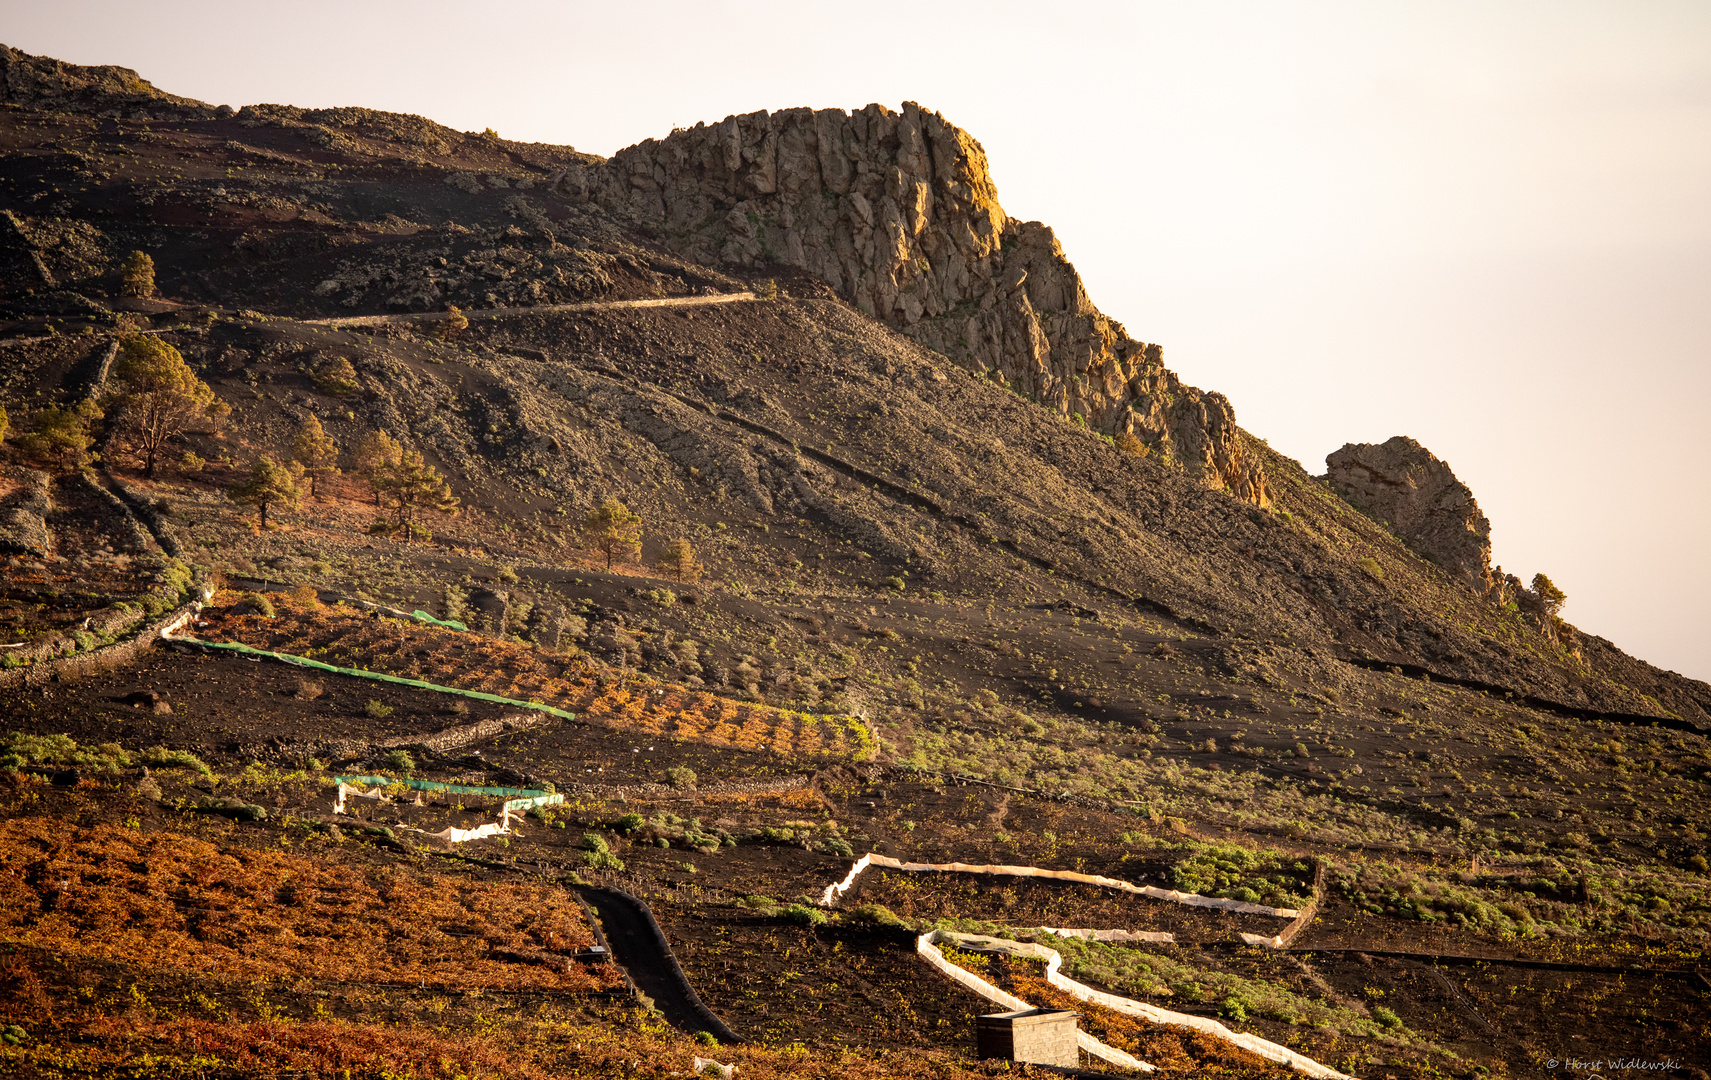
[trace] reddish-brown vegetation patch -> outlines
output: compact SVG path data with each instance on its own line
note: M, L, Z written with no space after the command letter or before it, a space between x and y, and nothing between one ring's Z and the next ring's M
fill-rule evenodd
M643 677L615 678L589 658L566 659L500 639L421 626L341 607L308 609L281 603L276 617L267 620L234 604L209 609L195 633L209 640L231 641L347 667L363 668L570 710L586 721L647 735L812 759L849 754L860 747L860 731L838 717L812 715L719 697Z
M571 964L559 955L588 947L594 938L574 898L544 885L469 882L402 868L361 869L280 852L224 847L172 832L149 833L104 823L87 828L34 817L0 823L0 938L21 945L163 969L198 970L261 977L292 975L338 980L403 981L469 987L542 987L593 992L615 984L612 969ZM528 955L541 963L515 962Z

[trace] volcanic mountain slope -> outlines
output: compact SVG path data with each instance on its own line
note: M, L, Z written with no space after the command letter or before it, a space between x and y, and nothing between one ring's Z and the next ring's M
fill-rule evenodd
M182 443L208 465L144 479L114 450L103 476L56 475L12 445L3 503L41 522L10 562L6 612L31 659L81 647L77 633L171 584L167 552L244 590L297 585L468 620L546 688L583 666L731 701L865 717L879 764L1103 801L1081 857L1104 861L1136 810L1165 836L1261 835L1303 857L1385 852L1418 865L1516 864L1515 874L1437 882L1515 909L1467 933L1591 936L1614 951L1658 938L1696 949L1711 916L1694 884L1703 864L1711 688L1635 660L1492 587L1478 542L1444 549L1402 515L1309 474L1237 427L1227 401L1188 388L1095 308L1047 229L1002 214L977 142L924 109L755 113L599 158L366 110L249 106L235 113L160 94L139 79L5 52L0 241L4 405L16 431L39 408L89 397L118 338L143 329L178 349L234 410L222 429L190 433ZM18 729L196 751L218 768L294 767L329 750L323 726L436 723L413 703L300 694L222 662L155 659L113 678L125 689L177 697L170 718L116 712L105 687L0 697ZM346 452L381 430L444 471L464 505L427 544L371 537L371 495L353 474L264 532L222 496L263 452L283 457L311 414ZM303 611L264 621L227 591L206 633L424 678L447 654L407 636L384 644ZM874 809L867 839L933 857L987 857L1008 808L962 806L921 793L943 825ZM567 786L609 769L628 783L665 779L653 746L597 742L574 750L507 742L493 765ZM646 524L641 561L612 569L583 548L576 525L604 498L621 498ZM684 733L673 751L703 776L767 777L827 761L781 742L783 758L743 758L719 741ZM1417 932L1401 903L1359 872L1348 879L1352 946ZM709 570L697 587L643 570L673 538L689 538ZM116 267L133 248L154 257L160 296L121 297ZM830 858L777 879L775 896L842 869ZM779 1018L739 995L718 1006L759 1028ZM1639 866L1647 877L1594 904L1595 882ZM841 819L864 815L859 783L824 807ZM665 906L662 921L701 934L706 912ZM643 891L676 870L629 855ZM1029 836L1026 857L1066 862L1054 839ZM439 333L446 304L467 309L467 330ZM241 719L223 708L231 693L256 706ZM355 384L327 377L342 358Z

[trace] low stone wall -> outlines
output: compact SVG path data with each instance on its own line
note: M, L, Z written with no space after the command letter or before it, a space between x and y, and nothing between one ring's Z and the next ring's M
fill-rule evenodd
M161 636L162 631L200 611L202 601L196 600L180 606L146 627L130 639L90 651L52 660L45 660L23 667L0 671L0 687L37 686L67 678L75 678L129 664Z
M132 542L140 551L148 552L159 546L153 536L122 499L96 481L91 473L83 472L79 478L95 496L104 503L125 522Z
M163 551L172 558L182 558L182 548L172 527L157 507L140 493L109 472L103 471L103 475L129 512L133 514L152 535Z

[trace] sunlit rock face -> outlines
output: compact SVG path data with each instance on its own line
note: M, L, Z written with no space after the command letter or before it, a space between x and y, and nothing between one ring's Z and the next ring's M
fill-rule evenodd
M907 102L899 113L876 104L856 111L798 109L733 116L624 149L605 162L573 170L561 178L558 190L574 199L595 202L650 227L670 246L696 262L758 268L779 264L810 272L864 311L962 365L1106 434L1132 433L1150 453L1178 463L1205 481L1264 507L1271 501L1265 476L1223 395L1186 386L1163 365L1161 347L1136 341L1097 309L1048 226L1010 219L999 204L983 149L974 138L939 115Z
M1412 438L1398 435L1381 444L1348 444L1327 457L1328 478L1333 488L1349 502L1385 524L1414 549L1471 587L1486 588L1491 576L1490 523L1479 508L1470 489L1459 481L1449 466Z

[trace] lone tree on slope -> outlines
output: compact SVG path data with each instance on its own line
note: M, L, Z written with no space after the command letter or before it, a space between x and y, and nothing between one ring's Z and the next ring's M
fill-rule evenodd
M374 495L376 508L381 507L386 484L393 471L399 467L403 459L403 447L383 431L372 431L361 440L353 454L356 471L365 479Z
M267 529L269 508L295 509L300 505L301 493L298 483L301 468L292 463L295 468L282 465L269 455L262 455L254 464L249 478L229 491L230 498L239 504L257 507L259 511L259 524L263 530Z
M686 539L674 539L668 543L654 565L662 572L672 575L680 581L693 581L701 577L704 568L698 560L690 542Z
M1532 591L1538 599L1546 615L1553 617L1557 616L1566 602L1566 593L1558 587L1544 573L1536 573L1532 580Z
M435 467L425 462L419 451L409 450L403 452L396 465L389 468L382 482L382 490L390 501L394 520L392 531L402 533L407 540L425 532L416 523L417 514L423 510L444 513L455 513L461 501L452 494L448 483Z
M302 466L310 481L310 497L318 497L317 488L318 478L323 475L336 475L340 472L336 464L338 452L335 442L327 435L321 422L314 414L308 414L300 426L293 441L293 459Z
M610 571L615 561L633 559L640 555L643 530L642 519L633 513L616 497L609 497L584 518L583 529L591 546L605 556L606 568Z
M334 356L318 364L313 370L311 377L314 384L320 391L337 396L347 396L355 393L361 389L358 374L355 368L347 358L340 356Z
M195 375L176 348L153 337L139 334L125 339L112 371L115 387L107 398L108 412L116 420L116 433L122 444L143 462L146 476L153 479L160 453L172 439L187 431L195 423L216 423L230 413L230 406L220 400L209 386Z
M450 340L468 328L469 320L456 305L448 305L447 312L436 328L436 336L441 340L445 341Z
M154 263L150 256L139 250L133 250L120 266L121 291L123 295L134 297L146 297L154 295L156 288Z

